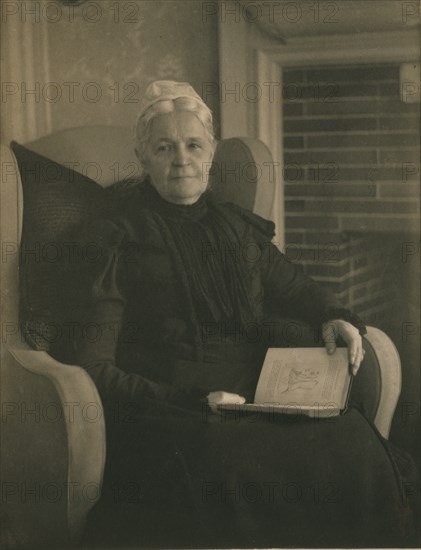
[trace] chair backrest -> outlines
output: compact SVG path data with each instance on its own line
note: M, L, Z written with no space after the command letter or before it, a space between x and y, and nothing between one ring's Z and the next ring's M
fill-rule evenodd
M26 144L27 148L53 161L70 168L92 179L104 187L124 179L140 176L140 167L134 152L134 143L131 129L117 126L98 126L76 127L56 132ZM248 138L233 138L219 142L211 171L210 182L220 200L232 202L249 209L266 218L270 219L275 189L275 182L273 178L273 162L270 152L261 141ZM1 218L2 252L1 274L3 341L21 348L22 340L18 327L18 299L19 247L21 239L24 209L21 177L14 153L9 147L2 145Z
M54 133L26 144L28 148L58 163L71 167L105 187L126 178L139 177L141 169L134 152L134 142L131 130L126 127L98 126L77 127ZM221 200L237 204L267 218L271 216L275 191L274 164L270 151L260 140L240 137L219 141L212 166L210 173L210 181L215 193Z
M104 187L129 177L136 177L140 175L140 167L134 152L134 142L131 130L125 127L113 126L98 126L75 127L51 134L26 144L27 148L60 164L70 167L95 181Z

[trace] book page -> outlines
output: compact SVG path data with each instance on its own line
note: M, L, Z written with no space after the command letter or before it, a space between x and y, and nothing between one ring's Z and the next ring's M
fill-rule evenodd
M297 405L307 407L321 406L329 404L340 409L344 407L351 377L348 366L348 349L338 347L333 355L328 355L324 348L295 348L291 349L279 348L270 348L267 353L256 390L255 399L255 404L275 404L292 406Z

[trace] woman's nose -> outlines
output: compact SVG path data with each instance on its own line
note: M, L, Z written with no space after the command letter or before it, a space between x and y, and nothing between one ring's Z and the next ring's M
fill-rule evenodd
M173 164L177 166L183 166L189 164L189 160L187 148L182 146L178 146L176 149L175 154L173 160Z

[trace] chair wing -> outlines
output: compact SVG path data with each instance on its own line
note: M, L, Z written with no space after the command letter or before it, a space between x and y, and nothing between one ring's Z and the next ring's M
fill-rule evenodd
M250 210L266 219L271 217L275 188L274 164L271 153L265 144L259 140L248 138L230 138L218 143L210 173L210 183L217 197L222 201L231 202Z

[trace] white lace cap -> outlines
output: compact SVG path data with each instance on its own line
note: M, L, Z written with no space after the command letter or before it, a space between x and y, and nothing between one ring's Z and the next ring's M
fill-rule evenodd
M211 111L194 89L189 83L166 80L151 82L147 88L144 95L141 100L140 105L140 111L138 116L138 120L142 117L147 110L155 103L159 101L174 100L182 97L196 99L211 115Z

